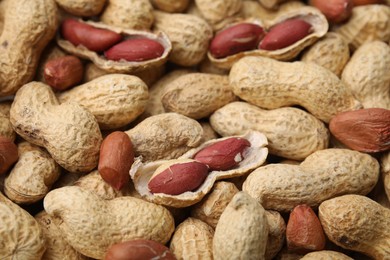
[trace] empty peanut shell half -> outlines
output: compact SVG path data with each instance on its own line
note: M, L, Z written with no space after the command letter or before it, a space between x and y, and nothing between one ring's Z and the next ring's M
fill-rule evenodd
M207 141L198 147L190 150L181 156L178 161L179 163L187 159L193 160L198 152L212 145L231 138L240 139L246 139L250 145L245 147L241 152L236 152L236 156L232 156L238 163L228 170L212 170L211 166L209 172L203 183L197 188L191 191L187 191L177 195L170 195L163 193L152 193L147 186L149 182L158 168L163 165L168 165L172 162L168 160L162 160L146 163L142 163L142 157L138 157L135 161L130 170L130 175L134 183L136 189L140 195L149 201L159 204L180 208L192 205L200 201L211 189L215 181L225 179L241 176L261 166L264 162L268 154L267 141L266 137L262 133L255 131L250 131L243 135L219 138ZM230 147L226 147L226 150L230 150ZM229 160L225 158L223 160Z

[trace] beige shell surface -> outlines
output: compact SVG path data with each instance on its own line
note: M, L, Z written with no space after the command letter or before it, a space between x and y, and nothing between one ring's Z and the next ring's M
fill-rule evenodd
M86 83L93 80L97 78L105 75L110 74L110 73L98 67L92 62L88 62L84 67L84 73L83 82Z
M129 29L142 30L149 30L153 23L154 19L153 12L153 8L149 0L107 0L107 4L100 18L103 23L110 25Z
M12 127L12 125L10 121L9 110L9 109L11 106L11 102L6 102L8 103L0 103L0 106L3 108L0 108L0 136L7 137L12 140L15 140L16 136L16 135ZM8 113L7 111L8 109Z
M208 50L209 42L213 35L212 29L208 23L201 18L194 15L186 14L170 14L159 11L155 11L154 14L155 18L154 31L161 31L167 34L172 44L172 51L169 56L169 61L182 66L193 66L199 64L205 57Z
M98 15L103 9L105 5L106 1L107 0L55 0L56 3L63 9L67 12L74 15L79 16L91 16Z
M130 138L132 142L136 156L142 156L144 162L165 159L172 159L178 157L192 148L196 147L200 144L203 134L203 130L200 124L195 120L176 113L166 113L162 114L156 115L147 118L140 122L133 128L125 132Z
M202 125L203 131L202 142L204 142L221 137L218 134L212 127L208 121L200 121L201 127Z
M269 9L273 9L278 7L278 5L282 4L284 2L291 1L289 0L257 0L261 3L260 4Z
M215 230L213 242L213 254L215 260L246 259L250 260L261 259L263 260L266 248L268 233L268 224L264 209L259 203L244 192L240 192L235 195L222 214Z
M241 9L243 0L195 0L195 3L200 12L200 13L205 20L214 27L221 27L220 23L226 23L226 19L227 21L237 14Z
M155 115L164 113L166 111L165 110L161 101L161 97L164 92L164 91L169 85L169 84L177 78L181 76L191 72L191 70L181 69L177 70L174 70L166 74L154 84L149 88L149 96L150 96L144 112L143 116L147 117Z
M305 255L301 260L352 260L354 259L340 252L328 250L321 250L323 251L312 252Z
M98 170L95 170L90 173L83 176L74 182L73 186L74 185L86 190L90 191L96 194L101 198L106 200L110 200L119 197L126 196L130 196L135 193L134 188L130 183L118 191L112 187L102 179L100 174L99 174Z
M75 102L85 107L94 115L98 122L101 129L114 129L125 126L137 118L144 110L148 101L149 95L147 86L142 80L135 76L120 74L111 74L102 76L84 84L80 85L58 94L57 97L60 103L64 103Z
M298 62L283 62L264 57L244 57L234 64L229 74L230 84L233 88L233 92L242 99L257 106L268 109L273 109L286 106L299 105L303 107L316 117L326 123L329 122L332 117L341 112L360 108L361 104L354 98L350 89L344 85L342 81L334 74L328 70L318 65L312 63Z
M141 159L137 158L130 170L130 175L136 189L140 195L149 201L167 206L178 207L186 207L194 204L198 202L207 194L208 194L217 180L226 179L242 175L258 167L263 164L268 154L268 150L265 146L267 145L267 139L262 133L252 131L240 136L235 136L247 139L252 145L248 148L247 148L243 159L236 168L225 171L210 171L202 185L193 191L188 191L178 195L170 195L162 193L151 193L148 188L148 183L156 169L161 165L167 162L166 160L155 161L148 163L143 163ZM179 159L192 159L197 152L209 145L228 138L221 138L208 141L182 155Z
M350 58L350 53L348 45L339 34L333 32L329 32L322 38L311 46L310 46L308 50L304 52L302 56L301 61L308 62L312 62L317 64L323 67L328 69L340 77L343 70Z
M323 202L319 207L319 217L325 233L330 240L337 245L347 249L363 253L375 259L387 259L390 254L390 209L381 206L372 200L364 196L356 195L344 195Z
M381 160L381 170L383 178L384 189L388 199L390 202L390 152L387 152L383 154Z
M216 110L229 103L238 100L231 89L228 76L200 73L190 73L181 76L172 81L164 90L161 97L161 101L166 111L175 112L194 119L199 119L207 117Z
M60 168L47 151L36 146L31 145L26 142L18 143L18 148L19 158L15 165L10 172L10 174L6 177L4 185L4 191L7 197L16 203L20 204L37 202L45 196L50 190L52 185L60 176ZM30 146L26 148L22 146Z
M212 244L214 232L213 228L208 225L202 221L194 218L187 218L177 227L172 237L170 244L170 249L177 259L200 259L211 260L213 259L212 248Z
M244 57L256 56L267 57L278 60L285 61L290 60L297 56L303 49L311 45L328 32L328 23L324 15L315 8L306 6L304 7L293 9L278 16L275 19L267 21L256 21L256 19L252 22L258 23L266 30L277 24L289 19L298 18L308 22L313 27L313 32L302 39L287 47L277 50L270 51L258 49L242 52L222 58L214 58L210 52L208 52L208 57L212 63L221 68L230 69L234 63Z
M269 110L265 110L244 102L232 102L213 113L210 117L210 123L214 130L223 136L239 135L244 133L249 130L253 130L261 132L266 136L269 142L268 148L270 153L283 157L296 160L302 160L315 151L327 148L329 141L329 132L324 123L319 120L310 114L300 109L289 107Z
M215 229L221 215L235 194L239 192L239 191L233 183L229 182L222 181L218 181L213 185L211 192L206 195L200 202L194 205L191 210L191 216L195 218L199 219L203 221Z
M187 8L190 2L190 0L152 0L150 1L155 8L160 10L163 11L173 13L180 12L178 13L185 11Z
M51 217L44 210L35 216L35 220L37 221L40 226L44 236L45 240L46 249L44 255L42 256L42 260L85 260L90 259L80 254L67 243L62 236L61 232L58 228L54 223Z
M20 87L34 78L38 64L41 52L53 37L57 28L57 9L53 0L38 0L34 1L26 0L13 0L6 2L4 14L4 25L0 37L0 58L1 62L0 79L0 96L5 96L15 94Z
M286 232L286 224L283 218L279 212L278 211L266 210L265 213L267 220L269 230L268 235L267 244L265 254L265 259L268 260L274 259L274 258L277 254L282 248L285 242Z
M165 48L162 56L154 59L139 62L135 61L128 61L124 60L116 61L106 59L104 56L88 49L82 45L75 46L70 42L62 38L62 37L58 32L56 39L58 45L66 51L82 58L92 61L95 65L104 70L111 73L134 73L151 68L163 65L167 60L172 48L171 42L167 35L163 32L152 33L147 31L129 29L125 29L96 22L89 21L84 23L92 26L98 28L110 30L123 35L125 40L138 37L142 37L157 41Z
M342 80L351 90L357 99L363 104L364 108L371 108L376 107L390 109L390 46L383 42L379 41L363 43L355 52L350 60L347 64L342 74Z
M52 191L47 194L44 200L44 207L64 236L64 238L71 246L84 255L99 259L103 258L109 246L113 244L133 239L148 239L165 244L170 238L174 230L174 219L168 210L163 207L132 197L121 197L110 200L103 200L98 195L75 186L70 186L57 189Z
M352 8L352 16L346 23L335 29L335 31L341 35L348 44L352 50L356 49L365 42L378 40L386 42L390 41L390 6L382 5L364 5Z
M379 164L377 160L370 155L347 149L340 149L333 148L318 151L309 156L299 165L277 164L271 164L258 168L249 175L243 185L243 190L262 204L264 208L269 209L286 212L291 210L296 206L300 204L308 204L309 206L316 207L322 202L328 199L345 194L357 194L366 195L371 191L377 182L379 177Z
M94 116L86 109L75 103L63 104L59 103L50 87L42 83L36 82L30 82L21 88L16 95L10 111L10 119L15 131L27 141L36 145L45 147L56 162L65 169L71 172L88 172L97 166L99 154L100 145L102 138L98 124Z
M276 9L269 9L260 4L259 1L243 1L241 11L242 15L245 19L250 18L257 18L263 20L272 20L283 13L291 12L289 11L300 8L306 5L303 2L299 1L290 1L283 3Z
M1 241L0 254L3 259L41 259L42 256L46 248L44 236L40 227L33 217L27 212L9 200L0 192L0 233Z

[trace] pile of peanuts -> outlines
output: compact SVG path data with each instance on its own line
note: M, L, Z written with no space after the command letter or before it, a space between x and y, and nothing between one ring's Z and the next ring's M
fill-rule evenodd
M258 259L262 260L329 259L390 259L390 0L384 0L132 0L0 0L0 259L31 260L95 259L116 260L157 259L200 259L213 260Z

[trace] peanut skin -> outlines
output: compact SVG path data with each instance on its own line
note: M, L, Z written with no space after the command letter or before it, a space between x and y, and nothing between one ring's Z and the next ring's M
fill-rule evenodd
M7 172L10 167L19 159L18 152L17 146L14 144L13 140L7 137L0 136L0 175L1 175Z
M144 38L145 39L140 38L136 39L131 39L123 41L113 46L104 53L105 57L109 60L120 61L118 60L135 61L143 61L147 60L156 59L160 57L164 52L164 47L158 42L150 39Z

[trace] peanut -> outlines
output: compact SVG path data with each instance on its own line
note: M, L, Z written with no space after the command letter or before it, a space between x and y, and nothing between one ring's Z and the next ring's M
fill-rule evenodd
M269 141L269 147L270 153L287 158L297 160L302 160L315 151L327 148L329 141L329 132L323 123L308 113L299 109L289 107L270 110L264 110L245 102L232 102L213 113L210 117L210 124L216 132L223 136L241 135L250 129L264 133Z
M390 76L388 72L390 68L390 46L380 41L373 41L362 44L355 52L352 57L343 70L341 79L351 90L354 96L363 104L364 108L380 107L381 108L390 109L390 92L389 88L390 82Z
M386 259L390 254L389 240L390 238L389 221L390 217L390 209L385 208L365 196L351 194L337 197L323 202L319 207L319 216L321 223L328 238L337 245L349 250L357 251L376 259Z
M279 212L267 210L268 211L265 211L269 230L265 254L265 259L267 260L274 259L283 246L285 242L286 232L286 224L283 218Z
M240 23L236 25L233 25L217 33L215 37L212 40L209 49L210 53L216 58L222 58L244 51L255 49L260 41L264 36L265 34L263 30L259 25L248 23Z
M82 45L91 51L100 52L107 50L115 44L122 40L122 36L115 32L103 29L97 28L83 22L78 21L74 19L67 19L62 22L61 29L61 33L64 39L69 40L74 46Z
M8 138L12 141L14 141L16 136L16 135L12 127L12 125L10 121L9 111L12 103L11 101L7 101L5 102L1 102L0 105L0 136Z
M267 241L268 231L268 224L264 209L259 203L244 192L240 192L235 195L222 214L216 227L213 242L213 255L215 260L224 259L264 259Z
M300 204L306 204L312 207L316 207L322 202L328 199L345 194L357 194L366 195L371 191L377 182L379 177L379 164L376 159L367 154L362 153L346 149L340 149L332 148L318 151L310 155L299 165L277 164L271 164L260 167L254 171L248 176L243 185L243 190L262 204L265 209L269 209L281 211L288 211Z
M131 166L134 161L134 156L133 147L130 138L124 132L116 131L107 136L103 141L100 148L100 154L99 159L98 170L102 178L110 185L117 190L121 190L130 180L129 171Z
M320 66L310 63L297 62L291 63L277 61L263 57L244 57L233 65L229 75L229 80L235 94L241 98L262 108L273 109L284 106L299 105L305 108L316 117L324 122L328 122L335 115L340 112L356 109L360 107L360 103L354 99L351 92L334 74Z
M50 190L55 181L59 178L61 170L57 163L54 160L45 150L25 142L23 142L18 144L19 159L5 180L4 187L4 192L6 196L14 202L20 204L28 204L36 202L44 198L44 197Z
M123 41L113 46L104 52L105 57L109 60L119 61L123 59L127 61L144 61L149 60L156 59L162 56L164 52L164 47L158 42L150 39L144 38L134 38L136 39L131 39Z
M14 163L18 161L19 158L17 146L14 144L13 140L9 139L8 137L0 136L0 175L5 174L8 170Z
M219 108L237 99L230 87L228 77L224 76L202 73L189 73L179 77L168 84L168 86L164 89L161 97L161 101L165 111L169 111L179 113L194 119L200 119L208 116Z
M381 163L381 170L383 178L384 188L386 194L389 201L390 201L390 152L386 152L383 156L382 154Z
M110 246L117 243L135 239L150 239L165 244L169 239L174 229L174 220L168 210L160 206L127 196L108 200L104 200L92 193L75 186L70 186L57 189L48 193L44 199L44 207L47 212L61 231L66 241L75 249L82 254L93 258L102 259Z
M55 0L58 5L65 10L70 13L77 16L92 16L97 15L102 11L104 6L106 2L106 0Z
M52 87L57 90L64 90L75 85L81 81L83 77L83 66L79 58L72 56L65 56L54 59L50 60L45 64L44 72L45 82Z
M353 0L336 0L328 1L314 0L310 0L309 3L320 10L327 18L329 22L334 23L340 23L346 20L351 16L353 6Z
M10 111L10 120L16 132L26 140L31 143L36 145L45 147L53 158L59 165L72 172L88 172L97 166L99 149L102 138L98 124L93 115L86 109L74 103L64 104L60 104L49 86L38 82L30 82L21 88L16 95ZM60 140L57 136L61 136Z
M1 62L0 77L0 96L13 95L23 85L31 81L34 77L41 52L53 37L57 27L57 9L53 0L39 0L35 1L21 0L16 0L12 1L4 1L4 25L0 37L0 58Z
M301 260L344 260L353 260L353 259L346 255L342 253L334 251L328 250L321 250L323 251L312 252L307 254L303 257L302 256Z
M45 83L44 71L46 63L51 60L66 56L68 56L62 49L53 42L51 42L46 46L41 55L34 80L36 81L40 81L44 83Z
M182 12L187 8L190 2L189 0L151 0L152 5L157 9L159 9L159 10L171 13Z
M304 38L311 33L311 25L305 21L301 19L289 19L270 28L269 32L266 34L260 43L259 46L260 49L269 50L276 50L280 49L285 48Z
M132 240L112 245L108 250L105 256L104 260L127 260L150 259L173 260L176 260L175 256L170 252L168 248L161 244L152 240L146 240L139 239L135 240Z
M6 259L41 259L42 256L46 248L44 236L40 227L33 217L27 212L9 200L0 192L0 234L1 240L0 255Z
M188 191L192 191L198 188L203 183L207 176L209 169L205 164L196 161L190 160L173 160L165 163L158 167L155 171L153 175L150 179L148 183L148 187L151 193L163 193L171 195L178 195L184 193Z
M341 142L351 149L363 152L378 152L385 151L390 149L390 110L379 108L371 108L369 109L364 109L345 112L338 114L330 120L329 128L332 134Z
M320 222L317 216L313 210L307 205L302 204L295 207L290 214L286 230L286 236L288 249L292 251L296 251L301 253L306 252L323 250L325 247L325 236Z
M170 249L177 259L187 259L191 258L204 259L213 259L213 251L212 247L213 243L214 230L208 225L202 221L194 218L187 218L177 227L172 237L170 244Z

